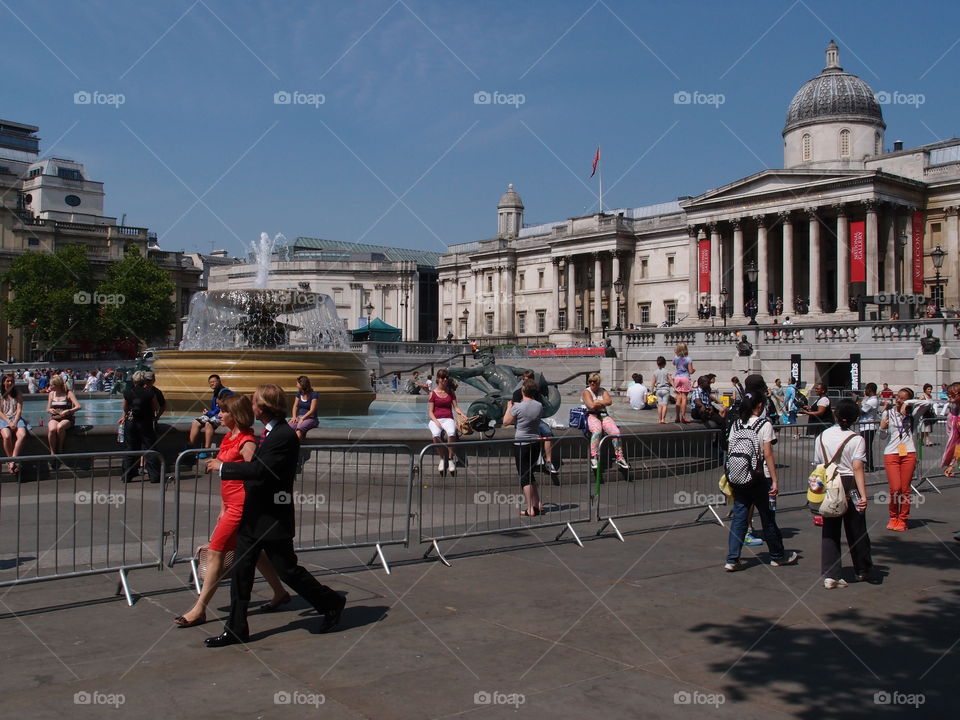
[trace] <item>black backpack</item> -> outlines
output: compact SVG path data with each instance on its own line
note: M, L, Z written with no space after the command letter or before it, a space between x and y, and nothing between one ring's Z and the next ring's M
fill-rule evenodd
M796 389L795 394L795 403L798 408L805 408L809 407L809 401L806 395L800 389Z

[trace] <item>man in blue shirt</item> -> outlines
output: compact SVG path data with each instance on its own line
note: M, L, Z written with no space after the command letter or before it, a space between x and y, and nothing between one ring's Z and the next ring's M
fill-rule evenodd
M189 433L189 447L195 447L199 435L202 427L204 434L204 449L209 448L212 444L215 431L220 425L220 413L219 400L234 393L222 385L220 376L216 374L211 374L208 379L208 383L212 391L212 395L210 407L206 412L193 420ZM201 453L197 456L202 459L209 455L206 453Z

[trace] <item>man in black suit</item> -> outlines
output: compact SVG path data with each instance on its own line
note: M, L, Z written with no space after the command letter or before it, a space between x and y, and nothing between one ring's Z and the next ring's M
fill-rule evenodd
M292 499L293 484L297 469L300 444L293 429L286 423L285 415L288 404L282 389L274 384L260 385L252 396L253 412L266 426L251 462L223 463L216 459L207 460L207 472L219 472L221 479L243 480L246 494L239 530L231 588L231 610L223 634L204 640L207 647L220 647L248 641L247 610L253 585L256 562L262 549L283 582L307 600L324 619L317 631L328 632L339 623L345 599L331 589L321 584L304 568L298 565L293 546L295 531L295 514Z

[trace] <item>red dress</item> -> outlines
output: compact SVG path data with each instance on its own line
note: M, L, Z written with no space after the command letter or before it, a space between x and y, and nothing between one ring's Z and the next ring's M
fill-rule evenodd
M221 491L224 510L210 539L209 548L214 551L223 552L236 549L238 532L245 496L244 483L239 480L221 480ZM256 442L253 430L239 431L235 437L230 433L222 440L217 458L223 462L245 462L240 450L246 442Z

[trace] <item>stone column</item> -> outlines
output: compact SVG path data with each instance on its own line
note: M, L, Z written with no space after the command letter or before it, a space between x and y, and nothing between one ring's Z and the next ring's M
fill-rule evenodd
M820 240L820 223L817 213L818 209L814 207L807 210L808 216L809 251L809 311L813 313L822 313L821 292L821 274L822 266Z
M495 335L499 335L502 331L502 317L504 309L502 301L501 284L502 266L498 266L494 268L494 279L493 298L492 303L494 308L493 331Z
M736 218L731 221L733 228L732 262L733 268L733 277L732 300L733 304L732 313L736 318L742 318L744 314L744 248L742 222L741 218Z
M837 296L838 312L844 313L849 312L850 290L850 275L849 220L846 215L845 206L841 204L837 206Z
M599 332L602 327L602 258L600 252L593 253L594 265L594 284L593 315L592 330Z
M359 283L351 283L351 289L353 292L353 299L351 303L351 315L347 324L352 326L355 322L359 328L358 321L360 317L365 317L365 313L362 309L363 305L363 286Z
M575 265L573 256L566 256L567 282L567 296L566 300L567 306L567 313L566 320L568 332L575 330L576 310L575 277Z
M895 293L899 291L897 280L897 268L898 218L897 207L889 206L889 214L885 213L884 222L886 239L884 273L884 291L888 293Z
M501 326L507 335L515 335L515 329L516 306L515 299L515 284L516 270L515 266L507 266L503 268L504 280L504 289L502 299L503 320Z
M559 312L564 301L561 297L560 286L562 285L561 280L560 261L560 257L553 257L551 261L552 271L551 281L554 289L554 301L551 308L548 309L547 326L548 333L558 331L559 329Z
M765 216L761 215L755 217L758 226L757 235L757 312L758 322L769 322L770 317L768 301L769 288L767 222Z
M795 295L793 278L794 262L794 246L793 227L789 213L781 213L783 242L782 257L782 267L783 277L782 284L784 315L795 316L795 311L793 303Z
M482 292L484 291L483 284L484 275L479 269L473 269L473 308L471 317L472 324L468 321L470 334L475 335L479 335L478 330L483 328L483 313Z
M620 276L621 269L620 266L620 258L621 252L615 249L612 253L612 270L610 284L608 290L608 302L610 322L609 326L611 330L617 326L619 319L617 316L617 296L614 284Z
M710 292L710 305L716 307L719 316L721 301L720 297L721 285L720 230L717 223L713 223L709 224L710 238L711 273Z
M872 296L878 293L878 276L879 268L878 264L879 252L878 225L878 203L874 200L869 200L864 202L866 210L865 239L866 289L866 295Z
M950 206L945 208L945 229L943 250L947 253L945 265L946 270L945 274L949 281L945 288L949 290L949 302L945 299L945 305L960 305L960 220L957 206Z
M687 230L689 235L688 256L688 270L689 274L688 289L689 300L688 301L688 313L692 316L694 312L697 312L701 303L698 284L699 280L699 252L697 234L697 228L694 226L688 226Z

